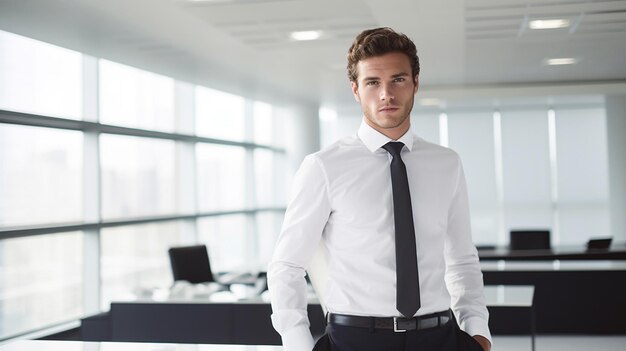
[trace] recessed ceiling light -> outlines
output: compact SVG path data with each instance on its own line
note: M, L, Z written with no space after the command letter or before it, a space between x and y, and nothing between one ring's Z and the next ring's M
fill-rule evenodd
M322 32L318 30L315 30L311 31L295 31L290 33L290 37L294 40L300 41L304 41L315 40L320 38L322 34Z
M549 19L547 20L533 20L529 22L529 28L538 30L545 29L554 29L565 28L570 26L570 20L566 19Z
M545 65L567 65L576 64L579 60L575 58L552 58L550 59L545 59L544 62Z

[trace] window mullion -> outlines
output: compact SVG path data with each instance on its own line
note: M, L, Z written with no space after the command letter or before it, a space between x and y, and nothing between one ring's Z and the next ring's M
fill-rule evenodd
M101 220L101 198L99 136L98 131L84 131L83 136L83 218L85 222L97 222ZM83 231L83 314L88 315L96 313L100 310L101 275L100 256L100 229L96 228ZM98 122L98 60L94 57L83 55L82 62L82 93L82 113L84 121Z

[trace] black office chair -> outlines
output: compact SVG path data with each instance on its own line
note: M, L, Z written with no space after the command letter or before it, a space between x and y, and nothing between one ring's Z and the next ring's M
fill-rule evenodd
M510 230L510 250L539 250L544 249L548 250L551 249L550 238L550 230Z
M187 281L194 284L199 283L206 283L215 281L211 270L206 245L195 245L197 246L177 247L173 247L168 250L171 265L174 281Z
M606 238L601 238L589 239L586 245L587 251L608 251L611 245L612 239L612 237L608 237Z

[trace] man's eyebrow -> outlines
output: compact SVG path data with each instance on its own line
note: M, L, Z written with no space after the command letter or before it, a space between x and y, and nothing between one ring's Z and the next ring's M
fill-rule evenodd
M409 74L405 72L399 72L401 73L397 73L391 76L392 79L409 76ZM368 77L364 77L363 80L363 81L367 82L370 81L374 81L381 80L381 78L376 76L372 76Z
M391 78L395 78L409 76L409 74L405 72L399 72L401 73L397 73L391 76ZM367 81L378 80L382 79L380 77L372 76L371 77L367 77L363 78L363 81Z
M367 81L380 80L380 78L378 77L366 77L362 79L364 80L362 81Z
M405 72L400 72L402 73L399 73L392 75L392 78L396 78L401 77L409 76L409 74Z

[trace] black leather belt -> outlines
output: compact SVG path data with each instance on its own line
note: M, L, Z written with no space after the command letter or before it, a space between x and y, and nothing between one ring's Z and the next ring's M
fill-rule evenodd
M358 316L330 313L327 318L328 323L345 326L379 329L390 329L396 332L403 332L413 330L420 330L438 327L448 323L452 318L452 312L448 310L442 312L410 318L392 317L374 317Z

